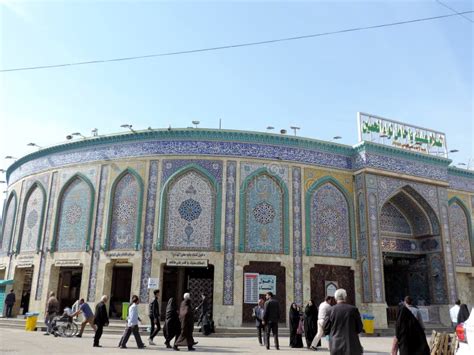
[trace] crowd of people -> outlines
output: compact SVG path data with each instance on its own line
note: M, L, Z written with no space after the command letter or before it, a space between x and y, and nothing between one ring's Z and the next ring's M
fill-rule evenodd
M289 329L290 333L289 346L293 348L303 348L303 334L308 349L317 351L321 346L321 341L325 335L331 355L356 355L364 353L358 336L363 330L362 320L357 308L347 303L347 292L343 289L337 289L333 297L328 295L318 306L314 300L309 300L304 309L295 303L291 304L289 311ZM197 343L193 337L195 319L194 314L199 310L198 325L203 334L207 335L214 331L210 303L205 294L201 295L201 302L198 307L192 308L190 293L185 293L179 308L174 297L168 299L163 329L164 343L166 347L179 351L179 347L186 347L192 352ZM392 344L392 355L429 355L430 351L426 338L422 314L409 295L399 305L395 330L396 334ZM252 311L257 330L258 343L270 350L270 335L274 337L274 347L279 351L278 324L281 316L279 303L271 292L267 292L264 298L260 298L257 305ZM104 327L110 325L107 309L108 298L105 294L97 304L94 313L84 299L79 299L77 308L73 311L66 311L68 317L72 318L82 314L83 318L77 337L81 337L88 323L95 332L93 343L93 347L101 347L100 342ZM127 348L128 339L133 334L138 348L145 348L139 332L139 322L141 322L138 312L139 296L133 295L128 310L125 329L118 346L123 349ZM154 290L153 298L149 305L150 333L148 340L149 345L156 345L154 340L161 328L160 321L160 313L159 290ZM55 334L53 327L55 317L60 315L60 304L52 291L46 304L45 321L47 328L45 335ZM469 313L467 305L458 300L450 310L450 317L454 327L468 319ZM10 318L15 301L15 295L13 290L5 297L6 316Z
M191 297L189 293L185 293L179 309L175 298L170 298L167 303L163 333L166 347L179 351L179 347L187 347L188 351L195 351L194 346L199 343L193 339L194 323L194 311L200 311L198 324L205 335L211 334L213 325L209 302L205 294L201 294L202 300L198 307L193 309L191 302ZM75 337L81 337L88 323L95 332L94 336L93 347L101 347L100 342L104 327L109 325L107 306L108 297L104 295L96 306L95 313L83 298L79 300L77 310L66 315L72 318L82 314L83 318L79 332ZM138 349L146 348L139 331L139 323L141 319L138 312L139 296L133 295L128 310L125 329L117 347L126 349L129 338L133 333ZM154 340L160 330L159 290L155 290L153 300L149 303L150 334L148 340L149 345L155 345ZM55 334L53 327L55 317L59 316L59 302L52 291L46 304L45 321L47 328L45 335Z

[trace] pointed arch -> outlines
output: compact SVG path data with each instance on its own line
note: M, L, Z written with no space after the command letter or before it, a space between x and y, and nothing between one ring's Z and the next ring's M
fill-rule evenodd
M440 224L439 219L436 213L433 208L419 192L414 188L408 184L403 186L396 190L392 193L380 204L381 208L388 202L398 197L403 196L408 199L408 204L411 204L422 213L417 213L420 217L423 216L425 217L428 223L428 227L430 230L427 234L436 235L440 235ZM404 211L403 212L403 208L399 208L395 206L400 210L404 216L410 216L411 214ZM417 224L412 222L414 221L409 221L414 230Z
M348 249L339 253L334 253L334 256L349 257L356 258L354 214L353 207L349 193L338 180L331 176L326 176L319 179L312 184L306 192L305 201L305 211L306 219L305 223L306 229L306 253L308 256L313 255L329 255L327 252L319 253L313 250L312 245L312 218L311 214L312 206L312 201L314 194L318 192L318 190L326 185L332 186L334 188L340 193L347 206L347 220L348 244L347 242ZM339 217L344 218L343 213ZM344 239L346 236L341 235Z
M43 185L39 181L35 181L29 189L25 197L21 216L22 218L19 236L16 245L16 252L17 254L23 251L28 252L34 251L38 252L40 248L44 219L46 200L46 191ZM41 195L41 201L39 202L40 206L35 206L30 203L30 199L38 190ZM36 243L30 240L36 236ZM24 233L28 234L27 239L25 239ZM23 243L27 240L27 244Z
M50 249L52 252L56 251L83 251L84 247L87 252L90 248L90 239L92 227L92 222L94 209L95 193L94 186L86 176L80 173L76 173L62 187L58 196L55 220L55 227ZM80 245L76 242L82 242L79 238L72 236L69 241L75 240L76 244L61 246L59 245L60 239L60 234L62 227L64 221L65 229L64 231L66 235L71 231L80 235L83 234L85 245ZM74 192L77 196L80 204L65 206L65 202L67 202L67 193L74 190L71 190L77 188ZM77 227L68 228L67 223L71 226L80 223ZM80 184L85 184L84 187L76 188ZM84 208L89 210L82 214ZM66 211L64 207L69 207Z
M184 166L171 175L163 185L161 190L160 199L160 221L159 236L156 243L156 250L161 250L167 248L165 244L165 236L167 228L167 222L169 210L169 196L168 192L173 188L174 184L179 182L186 174L194 173L204 181L208 183L210 188L209 192L212 196L209 196L214 207L209 213L213 214L213 223L214 225L209 228L211 231L211 239L213 236L213 242L209 248L204 248L201 250L220 251L221 241L221 194L222 196L221 185L214 176L201 166L195 163L191 163ZM186 250L186 246L175 246L172 248L177 250L181 249ZM199 249L199 247L193 246L192 250Z
M458 265L469 266L474 265L474 246L473 225L469 209L462 200L455 196L449 200L449 209L450 235L452 242L452 248L455 252L456 258L456 263L458 263L458 253L462 252L464 256L463 260L467 258L469 262L463 262ZM456 212L453 210L454 206L458 206L460 210ZM462 238L464 233L465 240L455 240L458 238ZM469 245L466 251L466 240ZM470 258L466 253L470 251ZM459 215L460 211L464 215ZM466 218L463 222L462 217Z
M242 182L240 190L240 212L239 221L240 225L239 232L239 252L254 252L277 253L289 254L289 196L287 187L284 181L277 175L270 172L265 166L261 168L257 169L252 173ZM249 224L248 215L250 212L247 207L248 202L248 198L247 194L252 186L252 182L263 176L265 176L275 183L281 191L281 206L280 211L275 211L275 206L273 206L264 200L258 202L255 208L260 205L262 211L266 211L273 214L275 217L279 217L281 225L280 230L281 237L280 238L281 247L278 252L274 247L274 245L270 245L270 250L256 251L249 247L247 241L248 237L247 227ZM277 222L273 220L268 222L265 219L264 224L270 224Z
M16 219L17 205L18 201L16 192L14 189L10 194L5 205L4 218L2 225L2 233L1 246L0 251L7 254L10 253L13 234Z
M103 248L104 250L117 249L132 249L139 250L140 242L142 216L144 187L143 179L141 177L135 170L128 167L117 176L112 185L111 190L109 204L108 224L107 233ZM117 188L126 189L126 187L119 186L128 175L130 175L136 182L136 188L132 187L133 190L136 190L136 197L129 193L128 200L124 196L118 195ZM120 227L121 228L125 228L127 233L130 235L135 236L133 245L124 241L123 247L118 248L114 248L115 244L111 246L111 239L118 237ZM122 214L131 214L132 220L128 221L124 220L125 224L115 219L120 219L117 214L119 213L117 204L125 205L126 211L122 211ZM127 218L130 216L123 216L123 220ZM116 225L121 223L122 225L122 227ZM130 188L128 192L133 192Z

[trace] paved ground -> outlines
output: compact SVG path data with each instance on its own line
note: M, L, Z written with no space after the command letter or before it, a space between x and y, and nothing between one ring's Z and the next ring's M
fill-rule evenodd
M123 350L116 347L120 338L118 335L104 335L101 342L104 348L92 348L92 335L86 335L82 338L55 338L51 336L45 336L40 332L26 332L22 330L2 328L0 332L0 354L74 354L85 354L89 353L101 355L116 354L146 354L152 352L176 354L172 349L166 349L163 344L163 337L155 338L157 346L148 346L143 350L137 350L133 335L128 343L129 349ZM273 349L268 351L258 345L257 340L253 338L221 338L195 337L199 343L196 348L195 354L210 353L218 354L267 353L277 353ZM385 337L371 338L362 337L361 340L366 354L389 354L390 352L392 338ZM277 354L308 354L313 352L307 349L292 349L287 346L288 337L280 338L281 349ZM329 354L326 348L322 351L314 352L316 354ZM187 348L182 348L182 352L187 353ZM328 345L323 340L323 346Z

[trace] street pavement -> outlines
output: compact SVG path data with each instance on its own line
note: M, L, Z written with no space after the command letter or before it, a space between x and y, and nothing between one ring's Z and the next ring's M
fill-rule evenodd
M28 332L18 329L9 329L1 328L0 333L0 354L89 354L105 355L112 354L146 354L150 352L166 353L170 354L177 353L171 349L166 349L163 343L162 332L155 338L156 346L148 346L144 349L137 349L136 344L132 335L127 345L129 349L122 349L116 348L120 338L120 335L103 335L101 342L102 348L92 348L93 341L92 334L86 334L81 338L56 338L52 336L44 336L42 332ZM288 345L289 341L288 337L280 337L281 350L277 352L274 348L267 350L259 345L256 338L217 338L200 336L195 338L199 343L196 347L195 354L211 353L216 354L263 354L267 353L290 354L330 354L327 350L327 344L323 339L323 348L315 352L307 349L291 349ZM392 337L361 337L361 341L364 348L364 354L390 354ZM182 352L187 353L187 348L180 348ZM146 337L142 337L143 341L147 343Z

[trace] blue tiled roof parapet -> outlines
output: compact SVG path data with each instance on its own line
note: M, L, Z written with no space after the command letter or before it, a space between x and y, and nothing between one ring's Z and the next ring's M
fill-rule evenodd
M46 148L23 157L10 166L7 171L7 179L10 184L25 176L49 169L68 165L135 157L147 157L161 155L183 155L220 156L282 160L346 170L358 170L365 167L369 167L439 180L448 181L448 175L461 175L469 179L474 179L474 174L455 168L448 167L452 160L444 158L404 150L371 142L363 142L353 147L346 145L295 136L243 131L210 129L171 129L139 131L135 133L129 133L95 137L65 143Z

